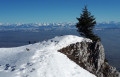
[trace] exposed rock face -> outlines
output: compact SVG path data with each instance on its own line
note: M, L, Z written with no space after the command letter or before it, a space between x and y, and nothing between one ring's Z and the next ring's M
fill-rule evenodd
M89 42L84 41L79 43L69 45L69 46L64 48L58 51L64 53L66 55L75 62L82 67L87 70L94 74L98 77L120 77L119 72L116 70L117 69L111 66L106 62L104 50L103 45L99 42L93 42L95 43Z

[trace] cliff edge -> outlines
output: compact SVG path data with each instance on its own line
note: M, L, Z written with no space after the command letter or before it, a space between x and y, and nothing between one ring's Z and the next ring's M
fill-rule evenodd
M100 43L102 42L93 42L81 41L83 42L78 42L74 44L72 44L66 47L59 50L59 52L65 53L64 54L68 57L75 62L80 66L92 73L96 75L98 77L120 77L119 73L116 69L115 67L110 66L105 58L104 48L102 44Z

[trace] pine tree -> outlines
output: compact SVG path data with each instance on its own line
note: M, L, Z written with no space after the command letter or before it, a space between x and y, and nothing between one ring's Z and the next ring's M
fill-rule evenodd
M80 17L81 18L77 18L78 22L79 21L76 25L77 29L78 27L78 33L79 31L80 35L90 39L94 41L100 41L100 38L96 35L93 33L93 30L96 24L96 23L95 19L93 15L91 15L90 11L89 13L87 8L85 5L85 8L84 8Z

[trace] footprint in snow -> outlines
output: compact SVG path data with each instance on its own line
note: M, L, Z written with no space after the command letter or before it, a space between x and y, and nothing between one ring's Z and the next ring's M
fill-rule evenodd
M35 68L32 68L30 72L36 71L35 70Z
M12 66L11 68L11 72L15 71L16 66Z
M5 67L4 71L5 70L8 70L10 66L10 64L6 64Z
M26 68L21 68L20 71L22 71Z
M27 63L28 66L32 66L34 64L32 63Z

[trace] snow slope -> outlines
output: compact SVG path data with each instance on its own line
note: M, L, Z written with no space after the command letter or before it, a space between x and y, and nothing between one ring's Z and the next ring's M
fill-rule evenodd
M47 41L40 42L35 44L32 44L24 46L12 48L0 48L0 77L95 77L95 76L87 71L80 67L72 61L69 59L63 54L56 51L58 50L69 45L73 43L84 41L92 41L87 39L86 39L76 36L71 35L68 35L64 36L56 37Z

